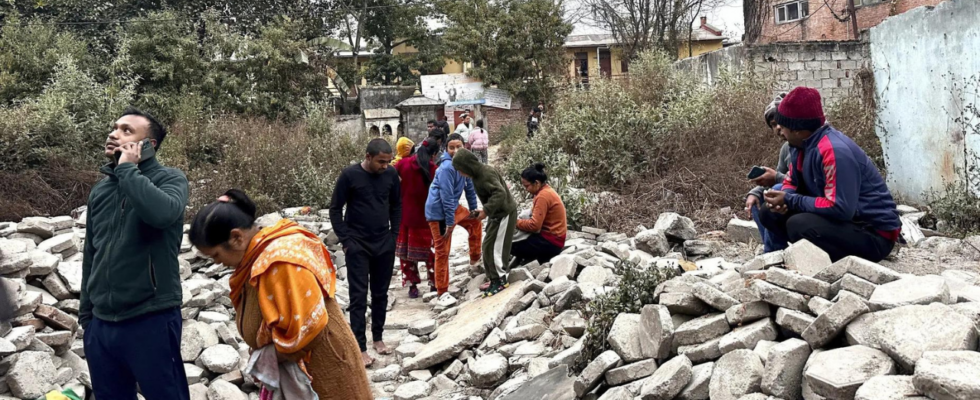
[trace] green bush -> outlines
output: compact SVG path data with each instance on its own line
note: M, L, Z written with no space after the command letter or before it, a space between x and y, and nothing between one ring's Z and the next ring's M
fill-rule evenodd
M22 24L20 19L13 15L7 15L0 31L0 105L8 105L38 96L54 75L60 61L66 58L71 58L84 70L92 66L95 60L89 53L87 43L70 33L58 31L55 25L43 24L41 20L29 20Z
M959 181L946 185L942 192L931 194L929 201L929 207L932 211L932 215L938 221L942 221L942 233L960 236L966 236L980 234L980 198L971 193L969 185L965 182Z

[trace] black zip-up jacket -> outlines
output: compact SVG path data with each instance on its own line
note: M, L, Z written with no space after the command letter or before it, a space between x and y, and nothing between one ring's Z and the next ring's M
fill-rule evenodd
M88 200L87 226L84 250L80 316L79 321L85 328L94 316L104 321L120 321L163 309L178 307L182 304L182 293L179 274L178 256L183 235L183 218L188 199L188 182L182 171L162 166L153 156L138 164L127 163L117 166L110 164L102 167L101 172L107 176L93 187Z

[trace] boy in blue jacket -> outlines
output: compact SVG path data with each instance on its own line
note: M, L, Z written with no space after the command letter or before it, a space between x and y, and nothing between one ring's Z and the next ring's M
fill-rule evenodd
M816 89L799 87L791 91L779 105L776 113L777 129L790 145L790 166L781 190L770 190L764 194L767 207L760 212L760 220L776 245L773 251L785 248L788 243L805 239L827 252L833 262L848 256L856 256L876 263L889 255L900 236L901 224L895 203L881 175L865 152L849 138L826 123L819 93Z
M469 234L469 252L471 265L479 265L481 260L482 222L477 218L477 199L472 180L459 174L453 166L452 158L458 150L464 148L464 141L460 135L454 133L448 137L447 151L443 153L434 179L430 187L425 207L425 215L430 227L435 245L435 278L438 297L436 303L445 306L451 305L454 301L448 293L449 281L449 257L453 229L457 225L462 226ZM465 192L469 211L460 205L460 197Z

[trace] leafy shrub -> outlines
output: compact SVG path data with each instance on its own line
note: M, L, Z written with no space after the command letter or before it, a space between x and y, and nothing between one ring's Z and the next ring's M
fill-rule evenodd
M582 355L578 361L577 369L581 370L589 361L594 359L602 353L610 349L607 339L615 319L621 314L625 313L636 314L640 313L643 307L648 304L655 304L654 294L657 286L676 276L677 271L652 267L645 269L634 263L627 261L620 261L615 267L615 273L621 276L620 282L614 289L597 297L580 309L588 322Z
M0 31L0 82L0 104L11 104L19 100L25 100L39 95L44 87L52 78L60 61L66 58L71 58L85 70L93 64L94 58L89 54L86 42L69 33L57 31L56 26L42 23L38 20L30 20L23 24L19 18L14 15L7 15Z
M954 183L947 184L941 193L935 193L930 196L929 206L935 219L942 222L941 226L943 233L961 236L980 234L980 198L971 193L967 182L959 181Z

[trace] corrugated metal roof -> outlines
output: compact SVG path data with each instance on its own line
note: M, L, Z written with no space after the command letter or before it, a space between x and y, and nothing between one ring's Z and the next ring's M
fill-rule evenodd
M365 119L377 119L400 118L400 112L395 109L370 109L368 110L364 110Z

